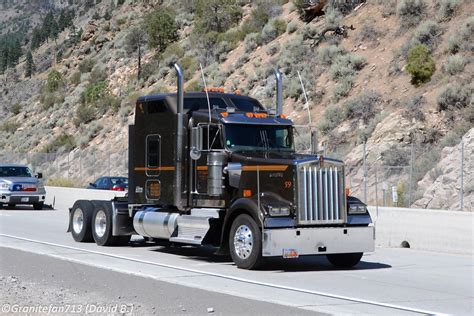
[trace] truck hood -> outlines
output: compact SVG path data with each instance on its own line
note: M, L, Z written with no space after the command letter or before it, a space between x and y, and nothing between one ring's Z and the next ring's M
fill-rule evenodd
M38 184L39 182L40 181L36 178L28 177L0 177L0 182L5 182L11 184Z
M239 162L243 164L278 164L297 165L303 163L307 163L320 160L322 156L317 155L301 154L296 153L292 152L260 152L241 151L237 152L233 152L231 155L231 162ZM342 163L342 161L324 157L323 159L329 162Z

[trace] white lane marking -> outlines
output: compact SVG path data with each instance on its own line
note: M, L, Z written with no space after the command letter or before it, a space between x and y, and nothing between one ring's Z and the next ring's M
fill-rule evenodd
M383 303L362 299L349 297L340 295L316 291L297 288L281 285L251 280L238 277L230 276L187 268L179 267L167 264L158 263L154 262L117 255L104 253L97 251L89 250L77 247L68 246L16 236L0 233L0 236L20 240L52 246L73 250L77 250L89 253L113 258L162 267L188 272L215 277L251 284L263 286L278 289L314 295L353 302L400 310L427 315L434 315L445 316L446 314L414 308L406 307L393 304Z

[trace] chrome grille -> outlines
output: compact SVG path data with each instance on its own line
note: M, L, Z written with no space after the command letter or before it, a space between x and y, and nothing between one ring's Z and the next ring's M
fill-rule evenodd
M331 224L344 223L346 211L344 189L344 173L342 167L330 167L320 168L316 166L303 166L299 168L298 175L299 190L298 191L298 209L299 211L298 220L300 224Z

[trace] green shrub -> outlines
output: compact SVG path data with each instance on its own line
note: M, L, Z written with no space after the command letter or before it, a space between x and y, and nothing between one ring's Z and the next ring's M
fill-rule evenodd
M447 61L446 62L443 66L443 70L447 73L451 75L454 75L463 72L466 62L464 58L461 56L455 55L453 56L449 56Z
M187 84L185 89L186 91L187 92L202 91L202 87L200 82L195 80L193 81L192 81Z
M322 48L318 50L318 59L321 64L326 65L331 65L336 58L341 55L345 54L345 50L342 47L334 45L329 45L327 46Z
M16 103L12 106L10 110L14 115L18 115L21 111L22 107L21 103L18 102Z
M95 64L95 61L92 59L84 59L79 65L79 71L82 73L86 73L91 72Z
M344 104L344 114L345 118L350 119L355 119L362 120L364 124L368 124L371 119L375 117L377 109L377 105L381 103L382 99L379 93L373 91L369 91L363 93L355 98L349 101Z
M290 21L287 26L287 31L290 35L291 34L298 30L298 23L294 21Z
M373 42L377 40L377 39L381 34L377 28L375 27L373 22L368 22L363 25L361 29L358 33L356 37L358 41L368 41Z
M43 90L41 95L40 96L40 101L43 110L46 110L52 107L56 104L60 104L64 102L65 96L66 95L62 92L58 91L54 92L50 92L46 89L47 90Z
M356 72L362 69L366 63L365 58L355 55L348 54L346 55L338 56L333 63L330 69L330 74L333 80L338 80L342 78L350 76L354 76Z
M198 69L198 64L196 60L192 57L185 57L181 59L180 63L183 68L183 70L185 74L184 80L187 81L191 79L194 75Z
M47 181L47 186L62 187L77 187L77 182L78 181L69 179L61 178L49 178Z
M411 74L411 83L416 86L418 86L422 84L430 81L432 76L436 69L435 63L430 53L428 48L424 45L417 45L410 49L408 53L408 63L406 67L407 72Z
M93 104L99 100L99 99L104 97L107 93L107 88L108 84L107 81L101 81L96 83L92 83L88 85L83 93L83 96L84 104L88 105Z
M409 164L410 160L410 149L402 147L395 145L391 145L388 149L381 153L381 156L383 165L388 166L405 166Z
M104 81L109 77L105 68L101 66L94 66L91 72L90 73L90 77L89 79L90 83L96 83Z
M344 116L343 112L338 106L334 105L329 105L324 112L323 116L319 121L317 125L322 134L326 135L329 133L334 129L344 120Z
M66 133L59 135L46 145L43 147L42 152L47 153L52 153L60 151L67 152L71 151L76 145L75 146L75 141L73 136Z
M54 92L60 88L63 84L63 78L61 74L61 73L54 69L48 73L47 86L48 93L49 92Z
M333 93L333 102L337 102L343 98L348 96L350 91L352 90L354 79L355 78L351 76L347 76L345 77L344 77L340 80L339 81L334 88Z
M273 19L268 22L262 30L261 35L262 40L264 44L268 43L275 39L286 31L286 22L282 20L278 19Z
M435 48L439 37L441 33L441 30L437 22L432 21L426 21L421 24L415 31L412 40L412 46L415 46L421 44L425 45L431 49Z
M427 8L426 3L422 0L399 0L397 7L397 14L401 21L402 27L412 27L417 25L425 14Z
M448 40L448 49L450 53L454 54L461 51L474 52L474 16L471 16L464 21L459 32Z
M443 20L448 20L454 15L457 8L461 1L457 0L438 0L437 3L439 7L438 12L438 16Z
M280 44L276 43L271 45L267 48L266 53L271 56L275 55L280 49Z
M76 110L75 115L73 122L76 127L82 124L86 124L93 120L95 118L96 114L97 113L95 109L90 106L83 105L79 105Z
M325 26L328 27L334 27L339 25L343 19L343 15L342 14L338 9L334 9L333 7L329 7L326 11L324 18L325 20Z
M425 120L425 116L422 110L423 106L426 102L426 99L421 95L417 95L419 96L416 96L408 102L407 103L405 110L403 112L403 116L408 119L410 120L414 119L419 121L423 121Z
M159 61L153 59L147 63L143 64L141 70L141 78L146 81L147 80L154 74L156 74L160 68L159 67ZM167 68L169 68L169 65L167 65ZM174 61L177 62L177 59Z
M74 85L75 86L77 86L81 81L81 72L79 71L77 71L73 73L70 78L70 83Z
M7 133L13 134L20 126L20 124L16 122L10 121L6 121L0 125L0 130Z
M256 48L262 44L262 38L260 34L256 33L250 33L252 34L248 34L245 38L245 51L246 53L250 53L254 51Z
M473 92L473 88L468 86L458 85L450 85L443 90L438 96L437 99L438 109L441 111L464 108L464 107L468 106L471 100Z

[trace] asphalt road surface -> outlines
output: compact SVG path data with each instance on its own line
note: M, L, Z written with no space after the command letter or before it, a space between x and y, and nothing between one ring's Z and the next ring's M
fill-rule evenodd
M187 309L181 313L193 314L207 313L207 308L212 307L216 313L230 314L235 313L265 314L302 313L309 311L336 314L373 314L394 315L439 314L472 315L474 301L473 260L471 256L443 254L402 249L377 248L375 253L364 255L360 264L352 269L335 269L322 257L315 256L296 259L272 259L262 271L250 271L237 269L230 259L213 256L213 248L173 247L148 243L138 237L133 239L130 247L99 247L92 243L76 243L66 231L68 222L68 211L34 211L27 207L0 211L0 254L2 269L2 286L11 280L13 270L8 270L3 266L16 266L18 261L17 282L31 282L34 273L23 274L30 266L32 271L36 271L35 262L50 260L51 269L57 268L70 278L70 283L62 286L71 291L77 287L78 296L93 292L98 304L106 302L136 304L136 311L147 313L158 309L161 304L154 306L152 297L141 294L154 291L161 294L171 293L162 300L170 303L170 309L160 309L157 313L180 313L180 308ZM111 274L104 278L104 282L122 279L131 281L112 284L106 288L113 288L112 297L107 297L107 291L98 289L105 268ZM10 248L36 254L36 259L22 259L26 254L12 256ZM57 287L61 285L45 277L42 286ZM84 277L86 269L93 269L95 277L90 280ZM64 260L77 269L64 268ZM82 281L84 285L80 287L75 284ZM119 296L127 299L117 301Z

